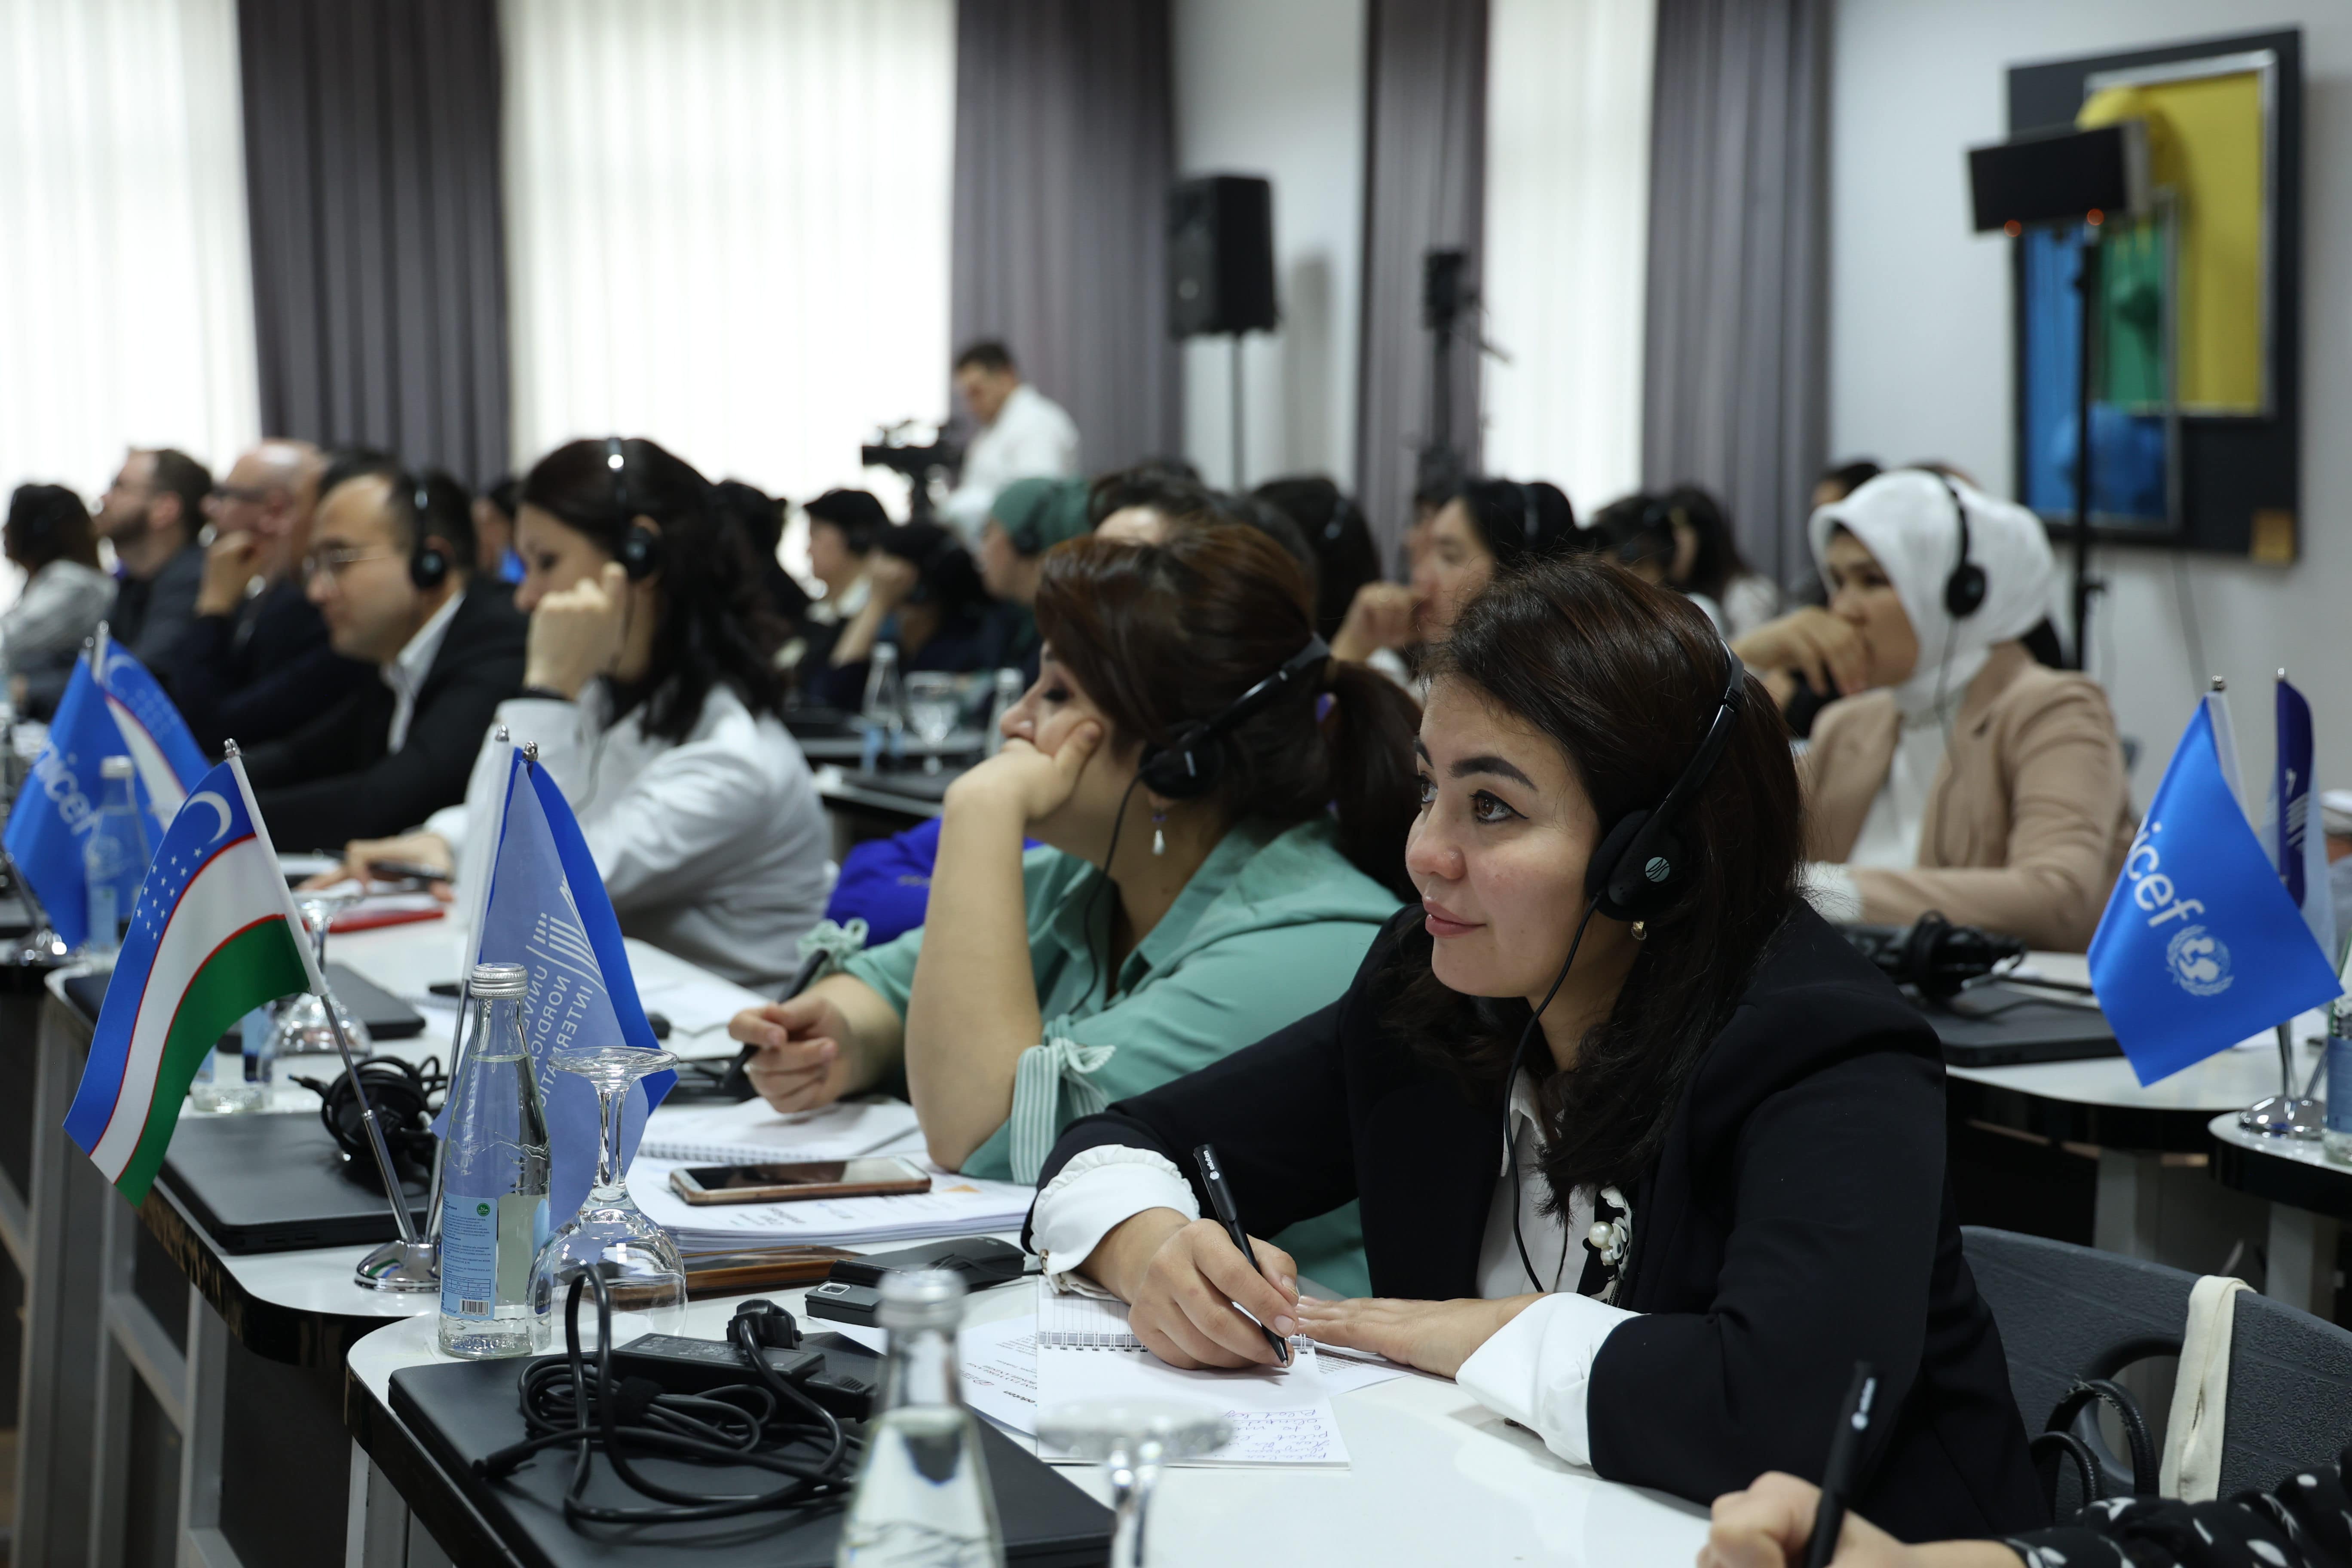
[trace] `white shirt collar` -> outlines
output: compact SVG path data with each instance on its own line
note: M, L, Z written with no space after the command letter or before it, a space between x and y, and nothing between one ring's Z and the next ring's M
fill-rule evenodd
M395 707L388 738L389 751L397 752L404 746L417 696L434 663L449 625L464 595L463 589L452 594L411 638L391 664L381 667L381 678L395 695Z

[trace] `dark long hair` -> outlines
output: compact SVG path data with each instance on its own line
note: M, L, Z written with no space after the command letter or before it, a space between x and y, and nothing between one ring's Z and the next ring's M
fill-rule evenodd
M1467 480L1455 494L1500 572L1511 570L1530 561L1586 547L1589 542L1580 540L1573 508L1565 493L1553 484L1540 480L1522 482L1506 479L1488 478Z
M1319 631L1328 638L1336 635L1359 589L1381 576L1378 550L1360 510L1326 476L1305 476L1270 480L1252 492L1255 500L1271 504L1289 517L1305 536L1318 563L1317 619Z
M522 483L521 503L541 509L617 556L635 516L650 517L661 527L660 584L666 607L645 686L645 731L659 738L681 742L694 730L711 688L723 682L756 714L781 713L784 689L772 659L783 633L761 590L758 562L742 525L716 499L711 484L690 465L651 440L634 438L622 442L624 465L617 486L604 440L574 440L541 458Z
M1735 1008L1759 959L1795 906L1801 856L1799 791L1785 728L1763 687L1751 677L1727 746L1676 829L1696 872L1666 907L1646 919L1647 936L1609 1016L1582 1039L1573 1069L1550 1072L1540 1091L1549 1134L1543 1167L1556 1203L1580 1185L1632 1183L1656 1154L1685 1081ZM1702 614L1680 595L1651 586L1615 563L1583 555L1545 561L1500 577L1465 608L1448 642L1432 651L1433 700L1460 700L1444 689L1455 683L1557 743L1593 805L1602 832L1627 813L1656 805L1694 755L1714 715L1727 668L1724 648ZM1438 982L1430 967L1431 938L1415 928L1391 973L1391 1018L1404 1038L1483 1094L1498 1089L1529 1009L1525 1000L1485 1001L1459 994ZM1538 1042L1528 1056L1539 1077L1551 1058Z
M1167 744L1181 726L1207 720L1299 653L1315 632L1304 573L1282 549L1253 528L1231 525L1176 529L1163 545L1139 545L1086 536L1048 551L1034 609L1042 633L1061 662L1110 721L1112 745ZM1339 847L1353 864L1404 898L1410 886L1402 863L1404 839L1418 802L1411 755L1417 718L1411 699L1386 679L1360 665L1331 659L1321 677L1240 723L1219 738L1220 772L1208 800L1229 815L1295 823L1333 813Z
M1756 574L1739 552L1727 510L1715 494L1696 484L1683 484L1669 490L1657 500L1670 525L1677 521L1692 528L1697 537L1698 546L1688 581L1675 584L1686 592L1704 594L1720 602L1727 587L1737 579Z
M32 574L58 560L68 560L95 569L99 563L89 510L75 491L58 484L29 483L19 485L12 494L4 530L6 557Z

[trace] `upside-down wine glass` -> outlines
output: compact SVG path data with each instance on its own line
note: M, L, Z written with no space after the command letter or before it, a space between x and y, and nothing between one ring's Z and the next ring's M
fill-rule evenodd
M1042 1413L1036 1434L1042 1446L1100 1462L1112 1497L1116 1522L1110 1568L1145 1568L1147 1512L1162 1466L1215 1452L1232 1439L1227 1418L1211 1406L1176 1401L1137 1399L1081 1402L1055 1406Z
M577 1215L555 1231L541 1247L533 1264L530 1291L532 1310L551 1331L573 1278L593 1268L607 1282L613 1311L614 1343L625 1343L644 1333L676 1333L683 1327L688 1298L685 1267L672 1237L637 1207L629 1194L621 1159L622 1119L630 1089L639 1079L674 1067L677 1058L669 1052L622 1046L557 1051L550 1059L555 1069L583 1078L595 1089L600 1104L600 1142L594 1186ZM583 1312L582 1345L597 1338L592 1313Z
M275 1053L279 1058L298 1055L332 1055L338 1049L324 1000L306 993L281 1003L275 1017ZM362 896L355 888L299 890L294 896L309 931L315 959L322 975L325 972L327 937L333 920ZM341 1019L354 1058L365 1057L373 1047L372 1037L354 1013L329 993L337 1016Z

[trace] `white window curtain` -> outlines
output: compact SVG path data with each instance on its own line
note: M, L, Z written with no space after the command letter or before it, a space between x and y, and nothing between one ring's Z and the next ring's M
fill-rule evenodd
M67 483L93 503L129 447L175 446L220 468L257 437L259 417L244 174L235 0L0 0L0 498L26 479Z
M800 500L827 487L890 480L861 471L857 447L881 423L946 416L954 56L954 0L505 0L506 177L516 465L520 468L572 437L619 432L658 439L713 478L738 477Z
M1649 206L1654 0L1490 0L1484 281L1485 333L1510 360L1486 359L1482 391L1484 468L1517 479L1549 479L1568 491L1580 520L1640 484L1643 332Z

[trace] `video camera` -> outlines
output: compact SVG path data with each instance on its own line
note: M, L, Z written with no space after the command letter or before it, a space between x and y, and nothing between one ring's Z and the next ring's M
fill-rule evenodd
M910 419L880 429L877 441L861 446L861 461L865 466L884 468L908 478L910 486L909 521L937 521L929 487L934 477L952 481L962 458L962 449L940 435L926 446L910 445L906 437L917 422Z

